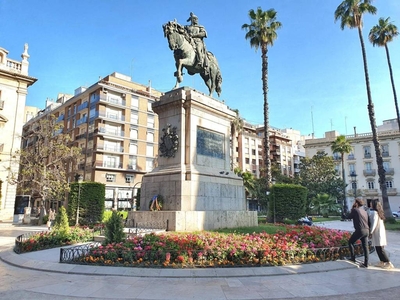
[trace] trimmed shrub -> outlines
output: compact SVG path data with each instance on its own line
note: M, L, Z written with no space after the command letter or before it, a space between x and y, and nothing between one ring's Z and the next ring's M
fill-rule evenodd
M123 231L124 227L123 226L123 222L122 218L118 212L117 211L113 211L111 216L109 220L106 222L105 231L105 244L114 243L119 243L124 241L125 239L125 234Z

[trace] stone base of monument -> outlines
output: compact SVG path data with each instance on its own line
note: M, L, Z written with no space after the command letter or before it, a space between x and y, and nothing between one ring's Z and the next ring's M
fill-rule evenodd
M257 212L246 210L246 201L242 178L238 177L231 169L230 140L231 136L231 123L236 117L236 113L230 109L222 102L187 87L183 87L169 92L162 96L160 101L153 103L153 109L159 116L160 154L158 160L158 166L152 171L143 176L141 187L140 211L129 212L128 218L137 223L142 223L158 221L168 221L168 230L181 231L209 230L223 228L231 228L245 226L257 226ZM148 210L149 204L154 195L159 195L163 200L162 211L142 211Z

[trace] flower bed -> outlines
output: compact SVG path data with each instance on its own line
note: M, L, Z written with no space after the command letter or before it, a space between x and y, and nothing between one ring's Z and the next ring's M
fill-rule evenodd
M74 227L69 230L68 234L57 230L48 231L36 233L31 233L22 235L17 237L15 243L14 251L17 253L22 253L35 251L70 245L82 242L93 241L93 231L88 228L84 228Z
M349 232L304 226L293 226L287 225L284 230L272 235L267 233L253 234L225 234L209 232L191 233L174 233L152 234L130 238L125 242L90 247L83 255L73 259L73 263L122 266L159 267L183 268L188 267L218 267L263 265L268 266L316 262L339 259L349 255L347 244L350 236ZM360 247L356 247L358 254L362 253Z

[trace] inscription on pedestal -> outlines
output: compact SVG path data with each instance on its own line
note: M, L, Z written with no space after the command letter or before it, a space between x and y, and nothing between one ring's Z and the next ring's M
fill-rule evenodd
M199 127L197 127L197 154L211 157L220 159L224 159L224 144L225 138L223 134L215 132Z

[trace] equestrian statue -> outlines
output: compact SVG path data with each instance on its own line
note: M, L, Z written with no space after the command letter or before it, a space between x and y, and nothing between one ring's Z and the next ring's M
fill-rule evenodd
M177 78L176 83L173 89L176 89L183 80L183 67L185 67L189 75L200 74L209 90L210 97L214 91L220 96L221 91L222 77L217 60L211 52L206 50L204 40L207 36L207 33L204 27L198 24L198 17L191 12L187 22L191 21L191 24L183 26L176 22L176 20L169 22L163 25L164 37L168 38L169 48L173 50L175 61L176 71L173 75Z

